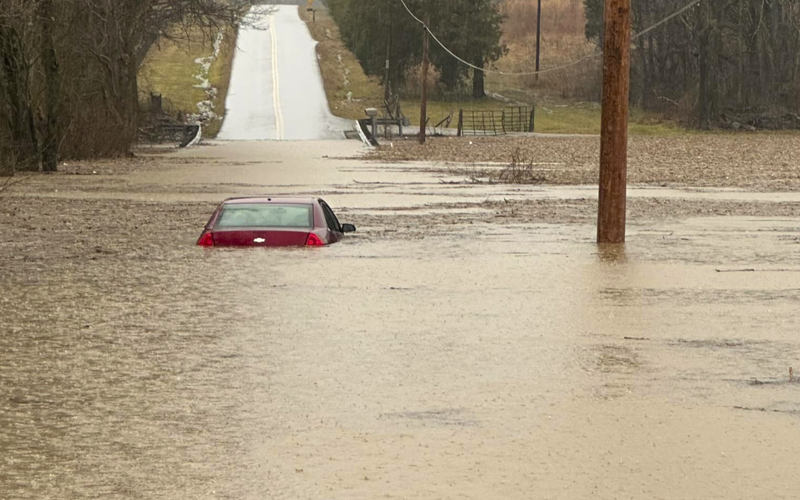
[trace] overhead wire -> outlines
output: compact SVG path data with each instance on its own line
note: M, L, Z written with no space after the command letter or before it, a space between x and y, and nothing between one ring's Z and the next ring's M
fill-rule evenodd
M442 42L437 37L430 29L427 24L413 13L404 0L400 0L405 9L412 18L422 26L439 46L454 58L463 64L475 70L490 74L497 74L507 76L525 76L540 75L554 72L569 68L579 64L587 60L601 56L604 52L600 50L569 63L548 69L531 72L507 72L479 67L465 60L457 55ZM689 4L667 16L640 32L632 36L631 41L634 41L659 27L692 8L704 0L692 0Z

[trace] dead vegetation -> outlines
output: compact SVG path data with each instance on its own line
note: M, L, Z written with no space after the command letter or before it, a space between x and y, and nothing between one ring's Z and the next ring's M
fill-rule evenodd
M26 178L17 176L13 177L9 176L7 177L0 177L0 200L2 200L5 194L13 187L18 184L22 183Z
M541 184L547 181L546 177L541 171L537 170L533 160L529 158L525 158L521 150L517 149L512 155L511 163L506 167L500 170L497 176L498 181L502 183L515 184Z
M543 3L541 24L542 28L540 58L540 68L545 70L573 62L596 52L596 44L586 40L584 31L586 22L583 0L554 0ZM599 98L600 72L600 59L590 59L575 66L553 74L541 74L538 79L533 75L513 77L489 75L490 88L502 94L517 98L558 99L572 99L590 100ZM509 49L507 54L497 62L497 68L507 72L522 73L533 72L535 68L537 3L533 0L507 0L501 4L501 11L506 17L503 27L503 40Z
M450 181L440 180L444 184L512 184L535 185L547 183L547 177L533 160L525 157L519 149L512 154L511 162L499 168L480 167L476 166L468 167L449 167L448 171L452 176L464 178L464 181Z

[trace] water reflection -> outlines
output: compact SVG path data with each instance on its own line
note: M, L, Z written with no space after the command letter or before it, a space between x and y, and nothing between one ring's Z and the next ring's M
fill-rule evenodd
M760 478L793 477L793 415L752 412L731 419L730 407L766 408L777 401L792 401L791 386L735 384L751 372L759 377L800 352L796 338L796 298L773 292L797 288L792 277L715 273L713 267L679 262L660 237L637 245L596 247L576 237L582 228L510 226L477 238L439 227L423 240L368 237L317 251L205 251L194 246L196 218L202 223L209 207L164 207L146 240L105 206L86 203L82 217L108 217L109 232L75 235L74 230L51 230L49 247L25 229L0 244L14 259L0 259L0 495L4 500L52 498L234 499L359 498L524 498L535 489L566 498L617 498L624 484L667 498L695 469L708 471L686 496L713 497L730 479L730 459ZM721 240L705 250L695 244L693 258L742 254L740 246ZM749 301L719 303L715 288L745 291ZM742 453L721 460L720 443L733 442ZM743 489L757 497L766 483L755 479ZM792 482L777 480L776 497Z
M609 263L617 263L622 264L627 262L627 255L625 243L620 244L608 243L597 243L597 256L600 262Z

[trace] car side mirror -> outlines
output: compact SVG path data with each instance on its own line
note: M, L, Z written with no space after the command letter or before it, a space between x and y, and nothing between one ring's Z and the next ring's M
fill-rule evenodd
M352 224L342 224L341 227L343 233L355 232L356 230L356 226Z

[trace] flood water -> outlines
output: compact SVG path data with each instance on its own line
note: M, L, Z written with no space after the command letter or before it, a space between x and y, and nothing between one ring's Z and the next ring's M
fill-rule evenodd
M0 499L140 498L144 499L455 498L797 498L797 445L800 434L800 384L788 381L788 367L800 370L800 222L778 218L714 218L632 223L626 247L596 247L591 226L582 224L431 225L413 234L393 225L391 211L383 219L362 217L373 205L353 192L328 198L360 231L340 244L321 249L279 250L202 249L192 245L214 204L181 197L219 198L177 181L154 202L128 200L148 195L133 184L102 196L55 177L44 182L63 187L58 197L34 198L29 193L4 200L0 248ZM319 162L321 177L310 159L305 174L311 191L360 178L349 160ZM168 177L200 172L197 184L215 167L190 165ZM268 166L252 164L251 179L269 178ZM230 173L219 172L220 183L232 182Z

